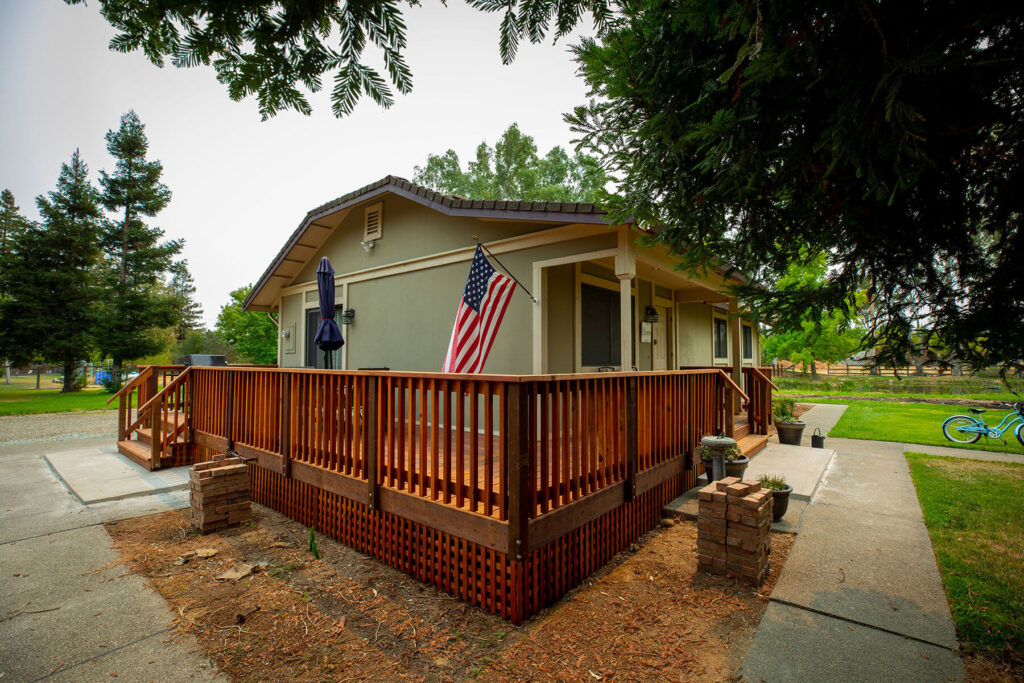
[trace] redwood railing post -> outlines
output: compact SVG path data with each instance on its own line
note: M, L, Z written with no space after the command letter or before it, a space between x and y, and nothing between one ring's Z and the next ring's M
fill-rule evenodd
M534 388L533 383L509 383L507 387L507 427L506 431L507 475L506 479L508 488L506 508L508 512L508 555L510 559L519 561L523 559L523 553L528 545L528 525L531 514L529 488L532 484L529 477L530 467L530 427L529 420L531 395Z
M378 428L379 424L378 413L379 378L372 376L366 378L366 391L363 403L364 464L366 469L368 489L368 506L374 510L379 508L379 492L380 484L378 470ZM438 476L435 471L434 476Z
M225 428L226 434L226 451L230 452L234 450L233 430L233 413L234 373L228 370L227 392L226 399L226 424Z
M625 502L632 502L636 497L636 484L638 449L638 377L627 377L626 384L626 472Z
M163 424L161 405L164 399L160 398L152 404L150 409L151 437L151 469L156 469L160 468L163 442L162 428Z
M119 396L118 415L118 441L125 441L128 424L127 421L127 403L126 396L123 394Z
M724 404L725 414L725 423L724 428L726 436L733 437L735 430L735 409L736 405L735 401L736 395L731 386L723 383L725 394L725 400Z
M190 369L187 383L187 399L188 403L186 416L186 420L188 425L187 436L187 442L194 445L194 434L195 430L194 423L194 408L195 402L194 398L193 373ZM194 448L189 447L189 453L194 454Z
M291 374L282 372L282 383L280 413L281 432L280 439L280 448L282 456L282 473L286 479L291 477L291 419L292 415L291 386Z
M157 394L158 388L158 380L156 371L151 366L149 369L150 373L146 384L147 388L147 396L145 397L146 401L150 400ZM143 405L145 403L140 396L139 405ZM152 423L152 417L153 413L151 410L150 415L150 420ZM147 426L153 426L151 424Z

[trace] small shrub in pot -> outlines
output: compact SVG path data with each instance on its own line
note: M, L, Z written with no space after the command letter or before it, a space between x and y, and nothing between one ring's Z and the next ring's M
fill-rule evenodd
M795 399L778 397L772 400L774 420L780 443L791 445L800 445L804 429L806 425L804 421L796 419L794 415Z
M784 477L780 475L772 475L764 474L759 479L763 489L771 490L773 499L773 522L778 522L783 518L788 509L790 495L793 491L792 487L787 484Z

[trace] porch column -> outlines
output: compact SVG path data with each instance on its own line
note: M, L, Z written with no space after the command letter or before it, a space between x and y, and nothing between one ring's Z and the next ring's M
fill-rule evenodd
M616 275L620 283L620 348L621 370L625 372L631 371L634 365L633 352L633 341L634 335L632 309L632 285L636 275L636 258L633 243L633 236L629 225L619 227L618 246L615 262Z
M742 388L743 384L742 379L742 360L741 345L742 323L738 313L738 305L736 297L729 297L729 311L730 321L732 328L732 378L735 383ZM740 411L742 399L736 392L732 392L733 399L732 406L732 411L734 415Z

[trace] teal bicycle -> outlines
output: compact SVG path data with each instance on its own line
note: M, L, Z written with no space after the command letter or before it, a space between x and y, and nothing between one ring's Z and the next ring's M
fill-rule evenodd
M969 408L968 410L972 415L957 415L949 417L943 422L942 429L943 434L949 441L966 444L975 443L983 436L990 438L996 438L1007 443L1001 436L1012 429L1020 445L1024 446L1024 402L1019 401L1012 403L1003 402L999 405L1011 408L1011 412L1007 413L997 425L989 427L981 416L985 409ZM1020 395L1011 390L1014 395L1020 400Z

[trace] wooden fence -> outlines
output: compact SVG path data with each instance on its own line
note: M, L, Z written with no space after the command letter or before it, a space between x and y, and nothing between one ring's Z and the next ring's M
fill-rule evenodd
M731 391L739 390L720 369L638 373L605 373L545 376L466 375L293 369L192 367L180 373L142 410L157 427L152 441L155 457L199 462L230 449L249 460L253 499L482 608L519 623L559 597L658 522L662 505L694 485L703 468L694 452L701 436L719 432Z

